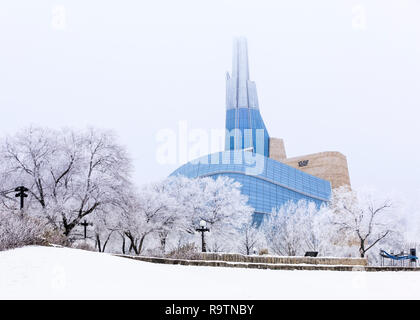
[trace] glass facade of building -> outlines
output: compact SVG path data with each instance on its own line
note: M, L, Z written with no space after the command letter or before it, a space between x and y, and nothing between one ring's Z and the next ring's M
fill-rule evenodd
M226 129L227 131L226 150L238 150L252 148L255 153L261 154L267 157L269 156L269 135L262 118L259 109L249 108L235 108L226 110ZM240 129L237 131L234 129Z
M190 178L227 176L241 183L241 192L248 197L248 202L255 210L255 221L260 223L264 215L279 207L290 200L297 201L302 199L314 202L319 206L330 199L331 187L330 182L311 175L270 158L269 141L269 135L260 113L256 87L255 83L249 80L248 55L247 46L245 38L239 38L234 41L232 75L227 74L226 81L226 140L225 151L205 156L182 166L172 173L171 176L182 175Z
M263 215L270 212L290 200L297 201L303 199L314 202L319 206L329 199L331 191L330 182L305 173L282 163L258 154L246 151L224 151L199 158L182 166L172 173L172 176L183 175L190 178L227 176L241 183L241 192L248 197L248 204L255 209L255 218L258 223L261 222Z

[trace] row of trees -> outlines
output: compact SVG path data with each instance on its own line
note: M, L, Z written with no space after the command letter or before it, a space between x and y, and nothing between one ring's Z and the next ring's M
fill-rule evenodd
M220 177L216 179L209 178L195 179L190 179L183 177L171 177L158 182L145 185L138 192L126 195L119 207L120 211L115 211L111 214L105 212L97 215L93 221L96 243L99 250L103 251L107 242L111 239L121 238L121 249L122 253L131 252L142 255L147 249L154 249L154 254L178 249L187 244L198 240L195 230L199 224L200 219L206 221L210 228L212 235L209 240L209 248L214 251L232 250L229 239L234 239L239 231L237 227L251 219L252 209L246 204L247 200L240 192L240 185L231 179Z
M247 204L247 199L240 192L240 185L231 179L220 177L216 179L209 178L189 179L182 177L172 177L136 188L131 179L132 165L126 151L117 141L112 132L94 129L78 131L68 129L58 130L32 127L0 141L0 225L1 241L15 247L18 241L13 240L26 234L43 238L56 234L55 240L64 238L68 243L78 244L82 238L80 223L86 220L94 225L89 232L89 241L97 250L137 254L163 254L187 247L192 249L199 238L195 232L200 220L205 220L212 231L208 235L208 248L212 251L228 251L249 254L256 250L268 249L270 253L282 255L301 255L306 251L318 251L323 255L364 255L378 243L397 245L404 237L396 230L402 230L388 200L376 201L365 193L359 193L343 188L335 190L329 205L320 208L309 202L288 203L266 217L261 226L257 227L252 222L252 209ZM18 184L28 187L30 195L23 216L18 209L19 204L12 192ZM23 230L13 232L19 224L21 220Z
M317 251L324 256L356 256L365 257L367 253L379 243L384 247L395 249L403 248L406 240L403 232L404 226L389 199L382 199L378 196L374 197L372 192L358 192L342 187L334 190L329 204L320 208L316 207L314 203L303 201L296 203L290 202L272 213L265 221L260 230L264 244L274 253L281 255L302 255L307 251ZM371 261L377 261L378 253L376 250L371 256Z

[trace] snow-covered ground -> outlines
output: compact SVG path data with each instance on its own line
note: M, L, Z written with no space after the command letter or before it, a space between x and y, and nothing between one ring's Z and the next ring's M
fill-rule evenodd
M26 247L0 253L0 299L43 299L155 299L345 299L420 299L420 272L372 272L302 271L287 271L168 265L155 264L116 257L111 255L66 248L38 247Z

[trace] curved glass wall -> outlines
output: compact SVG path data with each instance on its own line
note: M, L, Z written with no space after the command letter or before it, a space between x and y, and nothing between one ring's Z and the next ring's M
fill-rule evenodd
M227 176L241 183L241 192L248 197L248 204L255 209L255 216L256 222L260 223L264 214L268 213L290 200L297 201L302 199L315 202L319 206L330 199L331 187L330 182L316 177L282 163L255 153L245 151L241 151L227 151L211 154L190 162L182 166L172 173L171 176L182 175L192 178L211 176L212 177Z

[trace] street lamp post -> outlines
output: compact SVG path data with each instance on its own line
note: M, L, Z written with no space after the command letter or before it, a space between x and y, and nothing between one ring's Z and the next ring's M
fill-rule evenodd
M202 220L200 222L200 228L197 228L196 231L201 232L202 238L202 252L206 252L205 235L204 237L205 232L209 232L210 231L207 227L206 229L206 221Z
M28 197L28 196L25 192L29 191L26 187L22 186L20 186L15 189L15 192L18 192L15 195L15 197L20 197L20 209L22 210L24 207L24 198Z
M80 225L84 227L84 239L88 238L87 237L87 226L92 225L94 224L90 223L88 223L85 219L83 223L80 223Z

